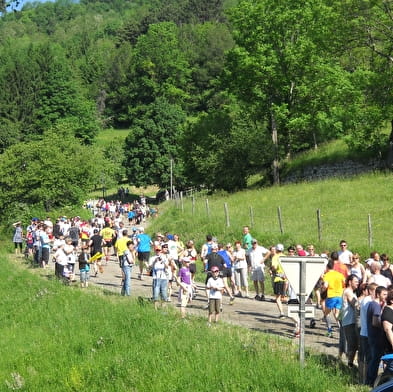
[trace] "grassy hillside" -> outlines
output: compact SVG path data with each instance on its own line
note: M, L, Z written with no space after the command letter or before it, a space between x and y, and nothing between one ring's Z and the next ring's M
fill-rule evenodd
M162 312L155 312L152 306L139 304L136 298L128 299L92 288L84 291L75 287L68 287L47 278L42 270L27 271L20 261L11 260L4 254L0 254L4 279L0 279L0 331L2 338L0 342L0 391L17 390L33 392L88 391L117 391L149 392L170 390L177 391L289 391L293 392L346 391L363 390L350 384L350 377L337 365L321 356L308 356L306 368L301 369L296 358L296 346L285 340L240 328L223 325L208 329L205 319L180 320L176 309L169 308Z
M360 253L365 259L373 249L393 255L393 245L391 239L393 232L389 224L393 219L392 193L393 189L393 174L378 173L362 175L351 179L337 178L318 182L297 184L246 191L233 194L218 194L213 196L199 195L195 197L194 210L192 199L185 199L181 202L166 203L166 213L154 222L150 228L151 232L160 231L178 232L185 241L190 238L195 239L200 247L207 233L215 235L221 241L233 241L241 238L242 225L251 225L251 234L266 246L282 242L286 247L292 244L300 243L306 245L313 242L319 252L338 249L338 244L341 239L348 241L349 248ZM321 213L321 241L319 241L317 214L319 208ZM370 248L368 230L369 214L372 228L372 243ZM230 227L227 226L223 203L227 203ZM281 210L283 234L280 229L278 217L278 206ZM209 217L207 213L206 199L209 207Z
M99 146L104 147L108 146L112 142L116 139L122 141L127 137L130 131L129 129L114 129L110 129L101 130L95 139L95 143Z

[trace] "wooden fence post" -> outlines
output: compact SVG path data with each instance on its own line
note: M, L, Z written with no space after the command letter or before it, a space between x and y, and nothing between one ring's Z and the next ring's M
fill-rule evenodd
M369 248L373 247L372 246L372 229L371 220L371 216L372 215L368 214L368 240Z
M228 208L227 203L224 203L224 208L226 220L226 227L230 227L230 222Z
M278 209L278 213L279 225L281 234L283 234L284 233L282 221L281 207L279 205Z
M210 217L209 203L207 198L206 200L206 207L207 217Z
M322 228L321 217L321 213L320 209L317 209L317 217L318 233L318 238L319 242L321 242L322 236Z
M196 214L195 213L195 198L196 197L192 196L192 215Z

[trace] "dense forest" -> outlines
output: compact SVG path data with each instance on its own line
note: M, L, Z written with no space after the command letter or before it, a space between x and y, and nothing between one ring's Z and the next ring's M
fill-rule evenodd
M279 183L279 165L285 157L332 139L343 138L354 151L367 152L383 158L391 165L393 139L390 129L392 118L393 6L391 1L373 0L317 0L311 1L227 0L59 0L52 3L27 3L19 12L7 12L6 1L0 3L0 117L0 209L12 207L15 202L41 205L47 209L79 202L92 187L104 181L116 183L125 175L129 184L140 186L155 184L164 187L169 185L171 160L177 188L202 185L210 189L237 190L245 187L248 176L259 173L269 182ZM130 130L125 142L117 139L104 149L96 147L95 138L99 131L107 128L120 128Z

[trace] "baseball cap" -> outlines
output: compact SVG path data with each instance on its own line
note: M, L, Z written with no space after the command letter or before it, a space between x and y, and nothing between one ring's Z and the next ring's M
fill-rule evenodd
M98 233L100 231L98 229L94 229L93 231L94 233Z
M214 249L218 249L218 245L215 243L213 243L211 248Z
M284 245L280 243L276 245L276 250L279 251L284 251Z
M211 269L211 272L218 271L219 271L219 268L217 266L213 266Z

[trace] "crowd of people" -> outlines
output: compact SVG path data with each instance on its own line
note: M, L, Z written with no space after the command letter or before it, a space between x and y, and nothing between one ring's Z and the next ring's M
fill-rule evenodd
M24 241L26 256L30 256L36 265L46 269L52 255L56 276L68 283L76 280L76 264L79 264L79 276L81 287L87 288L91 277L104 272L104 267L114 256L122 272L121 295L131 296L131 275L134 265L138 270L138 279L143 280L150 275L152 284L151 298L156 308L165 306L171 299L173 290L178 290L178 300L182 318L186 317L186 308L195 296L197 287L195 279L199 258L205 275L205 294L209 325L218 322L222 311L224 294L228 294L230 306L238 298L250 298L249 281L253 285L255 301L264 301L266 275L271 281L279 318L286 318L282 304L298 302L297 294L292 290L280 261L281 256L308 257L326 257L326 270L317 283L313 292L316 308L322 309L326 326L326 335L332 338L337 329L339 340L339 356L346 355L348 366L353 368L356 355L361 382L372 386L376 378L381 356L386 352L393 352L393 268L387 255L372 252L367 260L361 262L359 254L350 251L345 240L340 241L338 251L317 253L312 243L304 247L300 244L285 248L283 244L267 247L262 246L251 234L248 226L244 226L241 238L233 243L221 243L211 235L207 235L199 253L193 240L183 242L178 234L157 233L152 239L145 231L143 226L131 227L147 218L145 214L139 221L133 216L130 221L129 210L120 203L100 201L93 219L83 220L78 217L59 217L53 224L49 217L43 220L33 217L24 234L21 222L15 222L13 239L16 254L22 253ZM299 337L299 319L292 316L295 325L294 336ZM126 229L127 220L132 225Z

